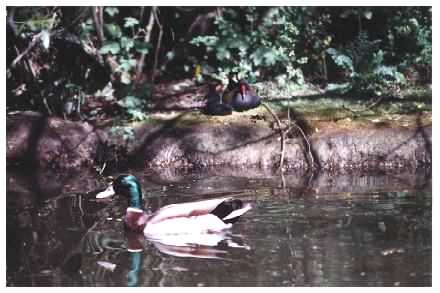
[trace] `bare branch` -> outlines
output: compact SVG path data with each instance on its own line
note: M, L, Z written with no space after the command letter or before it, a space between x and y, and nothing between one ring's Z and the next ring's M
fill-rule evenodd
M149 43L151 38L151 35L154 23L154 18L155 10L158 8L154 6L151 9L148 23L146 27L146 33L144 39L144 43ZM136 77L135 80L141 80L141 77L145 60L146 54L142 53L137 63L136 73Z
M102 12L103 8L98 6L96 7L92 7L92 15L95 26L99 40L101 45L104 43L105 39L103 28L103 17Z
M155 9L154 12L154 16L157 24L159 28L159 34L156 47L152 75L151 79L152 83L154 83L158 61L159 53L161 45L161 42L163 34L163 28L159 20L159 18L157 14L157 9Z
M41 37L43 32L41 32L33 36L32 40L29 44L27 48L15 58L12 62L10 66L10 68L15 68L16 64L21 61L22 58L30 52L33 48L41 39Z

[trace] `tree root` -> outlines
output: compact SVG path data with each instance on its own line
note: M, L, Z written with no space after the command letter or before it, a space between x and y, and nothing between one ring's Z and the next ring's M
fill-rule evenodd
M310 143L302 128L294 121L290 119L290 108L289 111L289 120L288 127L283 128L282 124L279 118L276 114L267 103L262 102L262 104L272 116L275 120L278 126L278 130L280 131L281 143L281 152L280 157L279 168L282 172L286 169L284 167L285 151L286 135L294 128L298 129L302 135L306 143L308 148L308 152L310 159L310 167L313 171L314 167L314 162L315 162ZM287 128L287 130L284 129Z

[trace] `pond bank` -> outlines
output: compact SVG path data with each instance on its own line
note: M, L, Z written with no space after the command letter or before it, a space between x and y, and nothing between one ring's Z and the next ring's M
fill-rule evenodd
M230 166L243 168L254 167L265 169L276 169L279 165L282 146L280 132L276 124L268 118L257 113L244 115L235 114L227 118L209 117L198 113L194 119L194 112L185 112L161 119L155 119L130 125L130 133L128 139L126 133L118 131L113 127L95 127L85 122L66 121L59 118L48 118L34 112L26 111L7 115L7 165L30 162L40 167L68 170L78 170L91 167L97 164L111 164L113 160L125 160L130 166L135 165L150 169L190 167ZM344 119L332 121L299 121L299 125L306 132L311 151L299 131L291 131L286 137L284 149L284 168L292 170L308 170L311 162L310 154L313 154L315 167L322 170L340 173L355 171L383 171L405 169L430 168L432 155L431 151L432 129L430 112L411 115L401 115L390 120L358 120Z

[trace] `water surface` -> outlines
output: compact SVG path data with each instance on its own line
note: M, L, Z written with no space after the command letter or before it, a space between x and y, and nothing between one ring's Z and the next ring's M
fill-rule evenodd
M431 200L431 184L428 176L408 174L366 176L362 175L333 176L322 174L312 178L293 174L283 177L252 171L224 171L155 174L136 171L131 172L140 179L144 193L149 195L145 206L152 210L167 204L226 196L236 196L252 203L254 208L243 217L217 245L211 246L201 244L183 248L156 242L125 232L121 221L126 209L126 201L118 197L114 200L95 200L92 191L104 187L104 181L93 175L61 176L57 174L25 174L20 170L7 170L7 286L431 286ZM133 247L142 248L133 252Z

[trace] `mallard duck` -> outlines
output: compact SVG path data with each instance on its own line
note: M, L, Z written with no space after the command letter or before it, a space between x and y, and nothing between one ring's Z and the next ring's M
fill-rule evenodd
M216 86L213 84L209 84L208 87L208 92L206 97L207 101L207 103L205 109L205 114L212 115L228 115L232 114L232 108L230 105L222 103L222 100L220 96L217 92L216 90Z
M220 233L230 228L239 218L242 215L251 209L250 203L244 203L239 199L235 199L228 197L185 203L168 205L151 214L146 213L142 208L142 194L141 187L136 177L132 175L119 175L107 189L97 194L95 198L104 198L109 197L116 193L127 197L129 202L125 217L125 225L129 230L137 232L142 232L150 238L160 237L161 235L184 234L195 234Z

